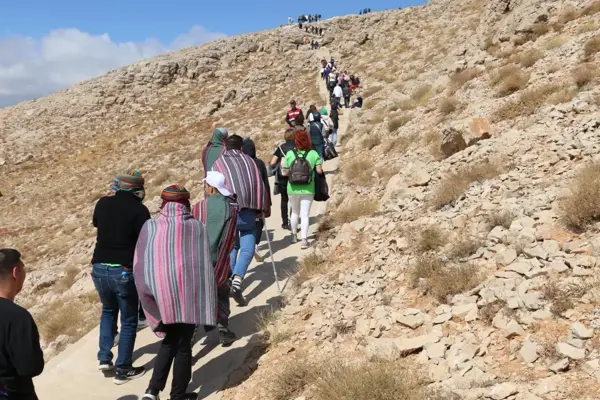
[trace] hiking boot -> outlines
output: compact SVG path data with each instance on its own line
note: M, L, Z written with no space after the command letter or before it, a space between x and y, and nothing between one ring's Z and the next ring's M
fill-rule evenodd
M228 329L222 329L224 330L219 330L219 343L224 347L228 347L232 345L237 339L237 337L234 332L233 332Z
M121 372L117 371L116 375L113 380L113 383L117 385L121 385L133 380L140 378L144 375L146 371L144 367L132 367L129 371Z
M112 362L108 361L101 361L99 364L98 369L99 371L106 372L113 370L114 366Z
M263 258L259 253L258 249L258 245L256 245L255 248L254 257L257 262L263 262Z
M120 333L117 333L114 338L113 344L113 348L118 346L120 339Z
M301 243L301 248L302 250L310 248L309 243L307 239L303 239Z
M285 223L281 225L282 229L286 230L290 230L290 226L289 223Z
M243 295L241 287L238 287L234 285L231 289L231 294L233 298L239 306L243 307L247 304L245 299Z
M160 400L159 395L159 393L151 389L148 389L145 394L142 398L142 400Z
M297 234L292 233L290 239L291 243L294 244L298 242L297 235Z

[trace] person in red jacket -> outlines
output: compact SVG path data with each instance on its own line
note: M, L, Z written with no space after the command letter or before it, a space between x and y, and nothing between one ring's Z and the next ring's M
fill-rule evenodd
M291 109L287 112L286 117L286 122L292 127L294 126L294 122L296 118L300 115L304 117L303 113L301 109L296 107L296 102L297 101L293 100L290 103Z

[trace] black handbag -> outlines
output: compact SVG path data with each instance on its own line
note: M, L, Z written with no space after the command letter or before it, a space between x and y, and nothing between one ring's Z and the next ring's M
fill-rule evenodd
M324 149L325 161L330 160L338 157L339 156L336 150L335 151L335 147L331 141L327 139L324 139Z
M315 192L314 201L321 202L325 202L330 198L329 194L329 190L325 174L322 175L315 172L315 176L314 180L315 186Z

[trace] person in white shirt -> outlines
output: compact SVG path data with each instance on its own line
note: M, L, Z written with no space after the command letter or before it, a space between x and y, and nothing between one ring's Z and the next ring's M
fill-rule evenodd
M333 108L339 108L340 103L341 105L341 100L343 96L343 91L339 83L337 83L333 91L333 95L332 99L334 100L335 104L331 104Z

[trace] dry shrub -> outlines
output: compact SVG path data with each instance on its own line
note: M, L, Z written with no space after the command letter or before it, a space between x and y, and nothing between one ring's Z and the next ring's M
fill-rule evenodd
M69 302L63 300L59 300L45 306L43 311L37 315L36 320L42 338L48 342L55 340L59 335L76 336L80 329L85 329L85 327L81 304L77 301L73 299Z
M536 23L531 26L531 29L533 38L531 39L535 40L540 37L545 35L550 32L551 28L548 24L542 23Z
M598 96L597 94L594 98L594 101L596 105L600 106L600 94Z
M509 229L512 223L516 218L515 214L509 211L504 210L500 211L501 210L497 210L485 216L485 221L487 229L490 230L498 226L504 227L505 229Z
M362 199L357 199L349 202L344 202L342 206L336 210L332 217L332 219L335 225L341 225L355 221L362 217L369 216L376 212L379 206L376 200Z
M577 91L575 87L565 84L561 89L550 95L547 99L547 103L555 105L560 104L567 103L573 100L577 93Z
M439 132L435 131L428 131L423 137L424 142L428 148L429 153L433 156L435 160L440 161L446 158L441 150L441 136Z
M570 7L565 7L561 13L559 15L558 20L559 24L565 25L566 24L581 17L581 16L580 12L573 7L568 6Z
M410 99L405 99L407 100L402 100L396 103L395 106L396 106L396 110L400 109L401 110L406 111L415 109L418 105L414 100Z
M589 32L595 31L599 28L598 24L594 21L589 21L579 27L577 31L580 34L588 33Z
M526 87L529 80L529 75L516 65L510 64L493 71L490 75L490 82L492 85L497 87L498 94L501 96L506 96L510 94L523 89Z
M547 41L544 45L545 49L550 50L556 49L561 47L566 44L569 40L566 36L562 35L558 35Z
M405 115L391 119L388 123L388 130L390 133L394 132L401 127L407 124L413 117L409 114L403 114Z
M562 199L559 205L560 213L562 219L567 227L576 231L584 229L587 225L600 219L600 163L593 163L580 170L574 177L570 186L570 192L566 197Z
M382 87L384 86L372 86L365 90L364 89L363 96L365 98L367 98L377 93L384 88Z
M466 69L455 73L450 76L451 82L457 87L462 87L468 82L482 74L478 68L468 68Z
M439 110L441 114L446 115L453 113L459 107L460 103L455 97L447 97L441 101L438 107L438 111Z
M314 400L392 400L427 400L431 399L426 388L426 380L419 370L400 361L375 360L370 362L364 361L349 363L335 362L323 369L321 377L316 383Z
M472 183L493 178L501 174L503 170L503 166L499 162L493 161L484 161L472 166L460 169L445 176L433 192L431 201L431 205L438 209L446 205L454 203L468 188Z
M518 58L518 63L523 67L527 68L533 66L536 62L544 57L543 52L537 49L532 49L525 52L519 54L516 58Z
M543 286L542 291L542 297L546 300L552 303L550 310L554 315L561 316L566 312L574 307L574 303L571 297L571 294L568 289L564 289L559 287L556 282L550 282Z
M427 101L431 96L431 86L429 85L421 85L411 93L411 99L421 105L425 104Z
M443 246L447 243L447 234L436 226L432 225L420 230L410 230L406 233L411 243L415 247L415 251L420 253L432 250L435 250Z
M317 366L309 363L306 359L299 357L293 357L275 370L268 385L270 394L274 400L289 400L297 397L310 385L318 379L320 375Z
M510 101L501 106L492 116L492 121L497 122L505 120L511 120L521 116L528 116L534 114L545 102L549 100L550 96L565 89L565 84L548 84L546 85L529 89L524 92L516 99Z
M381 144L381 140L380 136L376 135L368 135L362 142L362 146L368 150L372 150L372 149L380 144Z
M287 331L282 330L278 322L279 314L274 308L270 310L262 312L257 316L256 325L257 330L262 333L264 339L266 339L270 345L276 345L290 338L291 336Z
M323 256L316 253L312 252L303 257L298 266L298 270L293 279L294 286L299 287L305 282L322 273L325 272L327 266L326 262L327 260Z
M480 308L479 315L482 321L489 325L491 325L494 318L500 310L502 310L506 305L505 301L500 300L496 300L487 304Z
M417 136L413 132L413 134L394 137L391 137L387 139L383 146L383 152L387 154L387 153L391 152L398 153L405 153L409 149L411 145L417 141Z
M473 288L479 284L483 277L478 268L473 264L468 263L464 264L456 265L446 262L435 256L428 255L419 257L410 272L410 276L413 286L418 286L422 282L427 292L441 302L447 302L450 296L464 292Z
M381 99L369 99L368 101L364 103L363 108L366 110L368 110L372 109L381 102Z
M169 179L170 175L169 171L165 170L161 170L157 172L155 173L157 174L152 175L149 183L153 186L159 186Z
M581 11L581 15L584 16L589 16L594 15L598 13L600 13L600 1L596 0L587 6Z
M571 71L571 75L574 81L578 88L582 88L599 76L599 71L597 67L593 64L589 63L585 63L578 66Z
M341 169L345 180L350 183L353 183L360 186L366 186L372 183L372 176L374 168L372 159L368 158L355 158L351 160L343 160L345 161L342 165Z
M70 266L64 269L65 274L61 280L57 283L56 288L57 292L62 292L66 291L71 288L75 279L79 272L77 268L73 266Z
M484 246L485 243L479 238L469 234L468 232L462 232L455 239L451 241L451 246L449 250L449 255L451 258L458 259L465 258L475 254L480 247Z
M584 53L587 59L588 58L589 58L600 51L600 35L597 35L592 38L585 43L584 48Z

